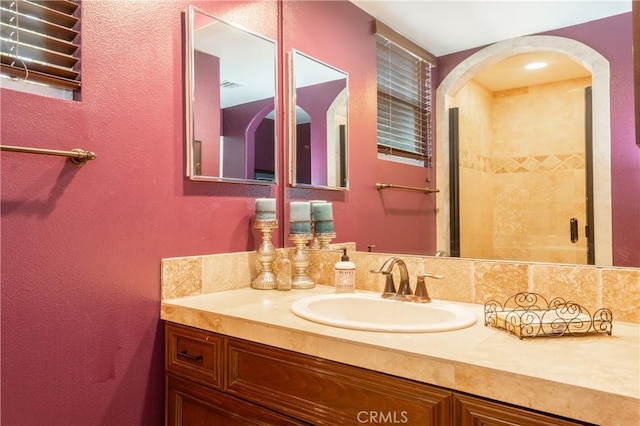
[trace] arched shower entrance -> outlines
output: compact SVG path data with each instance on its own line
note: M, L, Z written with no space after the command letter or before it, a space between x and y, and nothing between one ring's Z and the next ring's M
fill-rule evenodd
M456 93L480 70L515 55L544 50L566 54L589 70L592 76L593 128L593 173L594 189L595 263L599 265L612 265L611 185L609 64L605 58L593 49L577 41L561 37L545 36L527 36L500 42L485 48L472 55L451 71L438 87L436 99L437 119L437 184L440 189L437 198L439 208L437 215L437 246L439 250L450 251L450 219L449 143L448 111Z

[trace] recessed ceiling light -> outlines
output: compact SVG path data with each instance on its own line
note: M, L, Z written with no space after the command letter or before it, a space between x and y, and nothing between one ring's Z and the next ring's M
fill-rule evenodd
M539 69L543 68L547 66L547 63L545 62L533 62L535 63L530 63L526 65L525 64L525 69L532 70Z

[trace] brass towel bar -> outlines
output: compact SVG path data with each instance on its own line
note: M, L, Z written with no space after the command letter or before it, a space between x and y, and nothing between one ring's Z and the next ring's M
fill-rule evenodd
M440 191L439 189L434 189L426 187L424 188L407 186L391 184L381 183L376 183L376 190L391 189L402 189L416 191L423 192L427 194L432 193L436 193Z
M27 153L48 155L63 156L67 157L71 163L77 166L83 166L89 160L97 159L97 155L93 152L80 149L74 149L70 151L55 150L49 149L34 148L14 146L4 145L0 145L0 150L5 151Z

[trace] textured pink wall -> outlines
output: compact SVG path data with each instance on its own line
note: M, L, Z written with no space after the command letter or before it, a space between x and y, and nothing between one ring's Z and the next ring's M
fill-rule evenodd
M633 74L631 13L627 13L549 32L543 34L570 38L581 42L591 47L603 55L610 62L611 94L611 143L613 246L614 266L640 266L640 205L638 195L640 191L640 150L635 143L635 125L633 91ZM438 58L438 67L440 82L457 65L479 49L473 49Z
M159 316L160 258L254 249L256 236L249 225L255 198L275 196L276 187L192 182L184 179L182 51L182 14L187 1L130 2L126 1L84 1L83 5L82 42L82 102L69 102L1 89L1 138L3 144L65 149L79 147L97 152L98 158L82 168L72 167L61 158L2 152L1 159L1 346L2 425L160 425L163 419L163 344ZM276 2L189 2L276 40L277 33Z

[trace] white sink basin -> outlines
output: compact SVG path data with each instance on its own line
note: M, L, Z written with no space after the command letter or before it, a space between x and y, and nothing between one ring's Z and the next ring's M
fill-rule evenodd
M344 293L305 297L293 303L290 308L294 314L307 320L331 326L360 330L388 332L440 332L460 329L468 327L476 323L478 317L472 311L462 306L439 301L433 301L429 303L418 303L385 299L381 298L379 294L359 293Z

